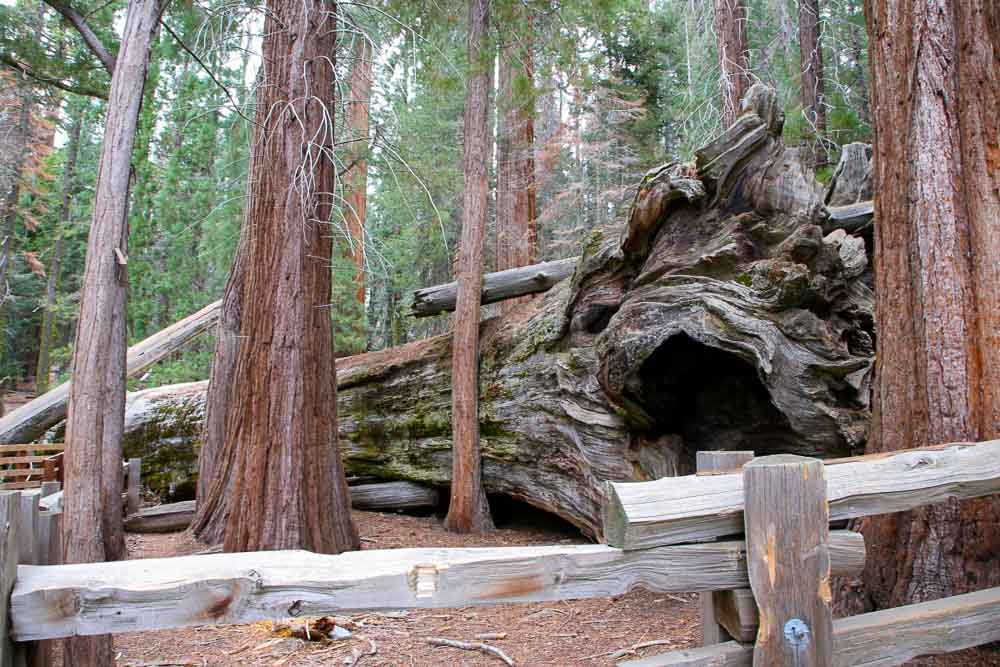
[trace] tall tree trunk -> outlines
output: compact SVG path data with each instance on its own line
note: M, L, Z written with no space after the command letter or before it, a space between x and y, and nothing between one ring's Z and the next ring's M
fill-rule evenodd
M205 418L201 435L196 513L191 524L191 530L198 539L213 544L219 544L224 540L236 475L234 468L236 443L227 437L227 422L234 396L233 383L237 356L240 346L244 285L247 272L247 259L250 234L250 224L246 215L240 230L238 246L223 298L216 334L216 341L205 407ZM253 128L254 138L249 173L253 179L262 170L259 160L261 152L256 147L263 138L257 125Z
M4 195L3 208L0 212L0 219L3 223L2 239L0 239L0 362L7 362L7 348L6 325L7 303L11 297L8 285L8 278L13 260L13 247L17 214L17 206L25 163L31 144L31 116L34 103L34 94L26 76L22 76L18 89L18 93L20 108L17 129L17 150L10 168L9 187ZM0 366L0 415L4 414L4 397L6 385Z
M747 36L747 8L744 0L715 0L715 24L720 74L720 86L722 98L723 128L729 128L740 114L740 102L749 87L749 50Z
M158 24L160 9L159 0L131 0L109 93L108 108L89 235L73 364L66 432L65 481L63 539L64 563L81 563L120 559L124 554L121 495L122 478L122 435L124 420L126 352L125 312L127 279L128 230L127 225L131 160L151 44ZM63 646L67 665L107 665L113 662L111 636L69 638Z
M483 243L487 221L488 191L487 165L490 158L486 153L491 62L484 44L488 32L490 0L468 0L468 57L470 72L468 80L464 127L464 197L462 229L459 252L457 309L454 317L452 385L453 470L449 510L444 524L448 530L464 533L492 529L492 522L481 481L478 410L478 368L480 305L483 263Z
M536 194L534 168L534 93L519 91L518 79L525 80L532 89L533 67L532 20L518 9L512 23L522 29L520 43L513 41L503 45L500 52L499 75L499 93L500 97L497 168L496 271L529 265L537 262ZM501 302L500 313L506 313L534 297L529 296Z
M81 105L74 116L67 141L67 155L63 170L58 227L53 247L47 280L45 306L43 310L39 341L39 349L36 370L36 391L39 396L48 391L51 368L51 358L50 354L54 335L55 309L65 230L69 223L71 200L74 190L75 174L84 110Z
M807 140L810 153L810 163L816 168L826 165L829 161L825 143L827 127L825 104L825 90L819 14L819 0L799 0L798 16L799 22L800 61L803 111L808 125L807 132Z
M878 345L875 399L869 451L878 452L947 442L1000 438L1000 241L1000 114L1000 70L996 65L1000 49L1000 10L993 0L943 0L939 2L868 0L866 4L873 83L876 262ZM865 580L874 605L887 608L1000 584L1000 565L995 554L1000 538L1000 498L990 497L962 503L951 501L911 512L873 518L865 527L869 556Z
M357 286L356 299L364 304L365 296L364 272L365 268L365 228L367 204L367 159L369 148L371 83L372 79L372 47L366 39L361 37L350 79L350 99L346 105L346 125L352 142L348 155L349 168L344 178L345 217L351 242L350 253L356 268L355 282Z
M231 385L240 391L229 412L225 445L235 452L235 475L230 504L241 511L230 511L223 541L227 552L300 548L322 553L334 553L357 548L360 543L349 512L349 495L336 441L336 388L330 311L332 240L329 230L337 168L330 155L334 144L334 97L335 3L329 0L307 3L268 1L263 46L264 87L259 88L256 119L263 136L253 147L257 173L250 185L240 341Z

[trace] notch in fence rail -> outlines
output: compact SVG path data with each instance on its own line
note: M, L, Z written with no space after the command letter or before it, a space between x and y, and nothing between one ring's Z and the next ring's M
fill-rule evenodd
M703 645L713 645L733 639L732 628L727 628L724 621L730 620L739 625L743 624L739 613L744 607L738 603L737 596L751 595L747 589L735 591L704 592L700 594L701 620ZM738 469L754 458L754 451L698 451L696 455L696 469L698 473ZM722 614L716 611L728 610L732 606L730 602L735 603L736 618L724 619ZM736 638L742 641L748 641L742 633L738 632Z
M754 654L754 667L827 667L832 664L833 633L830 582L828 511L824 465L820 460L792 455L759 457L744 466L745 522L749 579L759 610L760 623Z

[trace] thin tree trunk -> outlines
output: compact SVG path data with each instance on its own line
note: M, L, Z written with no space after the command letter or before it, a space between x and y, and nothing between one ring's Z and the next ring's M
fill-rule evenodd
M533 92L524 93L517 90L519 79L525 79L530 87L533 77L532 20L521 16L524 12L516 11L515 24L522 28L522 42L505 44L500 50L499 77L499 92L500 98L497 166L496 271L534 264L537 260L536 196L534 167L534 103ZM501 302L500 313L507 313L533 297L529 296Z
M452 378L453 471L449 510L444 524L448 530L465 533L492 529L492 522L481 481L478 409L478 368L480 305L483 262L483 249L488 201L487 163L490 157L486 154L491 60L484 44L488 32L490 0L469 0L468 31L468 56L470 71L468 82L464 127L464 202L458 273L459 291L454 323Z
M253 146L255 164L260 167L250 185L240 341L232 382L239 399L232 403L228 419L225 446L235 451L235 480L229 503L240 511L229 511L224 543L227 552L300 548L324 554L358 548L359 542L350 514L348 490L336 442L336 390L330 310L332 239L329 229L337 168L330 156L334 143L334 99L335 3L329 0L307 3L267 2L263 48L264 85L258 92L256 119L264 136Z
M372 74L372 49L370 43L362 37L356 53L356 59L352 68L350 82L350 99L346 105L346 124L352 144L348 153L348 163L350 167L344 177L345 218L350 239L350 255L356 267L355 282L357 287L356 298L363 305L365 298L365 228L367 204L367 157L369 150L369 123Z
M869 30L874 119L875 217L877 303L878 347L874 409L869 451L878 452L954 441L991 439L1000 436L1000 275L1000 144L1000 71L996 66L1000 45L1000 10L992 0L945 0L938 2L868 0L865 7ZM996 545L1000 543L1000 499L990 497L962 503L951 501L912 512L872 518L865 527L869 557L864 583L876 607L893 607L1000 584Z
M720 86L722 98L723 126L728 129L739 115L741 100L749 88L749 50L747 36L747 11L745 0L715 0L715 24L720 72Z
M819 15L819 0L799 0L799 33L801 78L803 111L808 125L807 139L811 165L816 168L826 165L829 161L825 144L827 128L825 102L825 89Z
M39 341L39 349L36 370L36 392L39 396L48 391L51 371L51 359L50 354L54 333L55 309L65 230L69 223L71 199L74 191L75 171L83 119L83 107L80 107L73 119L68 138L66 161L64 165L58 227L52 253L47 280L45 306L43 310Z
M132 0L129 4L122 40L110 89L107 116L88 243L75 348L66 432L64 509L68 520L63 523L64 563L98 562L124 556L121 495L122 434L124 422L126 351L125 310L127 275L128 231L127 227L130 166L151 44L158 24L160 9L158 0ZM66 665L107 665L113 662L111 636L69 638L63 645Z

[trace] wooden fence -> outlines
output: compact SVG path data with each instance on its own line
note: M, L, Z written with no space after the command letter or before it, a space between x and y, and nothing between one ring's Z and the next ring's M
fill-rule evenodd
M300 551L219 554L77 565L16 565L19 523L10 520L19 494L0 494L0 632L9 627L9 637L0 637L0 665L16 653L41 652L34 642L62 637L222 624L363 611L555 600L618 595L638 586L657 592L709 592L751 588L759 623L749 621L755 644L731 641L625 663L634 667L658 665L768 665L899 665L918 655L947 652L1000 640L1000 588L833 621L831 612L830 576L858 576L864 564L864 543L860 533L828 530L829 520L906 509L951 497L966 498L1000 492L1000 441L949 446L831 462L786 455L754 459L741 470L636 483L608 483L605 528L609 544L497 548L376 550L329 556Z
M40 489L42 482L62 481L62 459L64 447L63 443L36 444L12 444L0 445L0 490Z

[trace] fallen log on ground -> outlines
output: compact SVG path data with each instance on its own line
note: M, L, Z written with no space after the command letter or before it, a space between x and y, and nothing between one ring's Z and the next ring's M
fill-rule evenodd
M418 608L462 607L472 605L619 596L639 586L655 592L684 592L749 586L744 542L733 541L626 552L602 545L576 545L488 548L364 550L329 556L302 551L248 552L56 566L19 566L10 600L11 638L16 641L218 624L243 624L259 620L346 614L355 611ZM840 531L830 534L830 564L835 575L858 575L864 564L864 539L859 533Z
M349 487L352 508L360 510L371 511L387 511L429 509L437 507L440 503L440 493L437 489L405 481L365 484ZM159 505L143 509L126 517L125 522L125 530L129 532L144 533L164 533L185 530L190 524L196 508L195 500L191 500Z
M760 86L753 88L744 117L699 153L693 164L671 163L649 173L640 185L627 220L620 229L593 231L572 277L512 313L482 323L480 347L480 426L484 484L488 492L506 494L561 517L600 538L604 481L648 480L693 472L697 450L754 450L759 455L789 452L826 458L860 454L867 436L874 333L871 276L864 239L838 229L824 236L824 190L800 161L797 149L785 147L780 137L781 115L770 95ZM451 338L445 335L386 350L337 360L339 443L348 473L447 487L451 474ZM124 455L153 459L191 461L172 468L180 478L194 475L204 384L152 390L129 397Z
M126 375L132 377L138 375L158 361L171 354L214 324L218 316L220 302L217 301L129 348L127 352ZM0 443L14 443L29 442L37 438L49 428L65 418L68 404L70 383L66 382L12 411L0 418Z
M483 277L482 304L484 305L520 296L547 291L561 281L571 276L580 257L558 260L486 274ZM410 314L416 317L424 317L455 310L458 290L457 282L451 282L446 284L433 286L414 291Z

